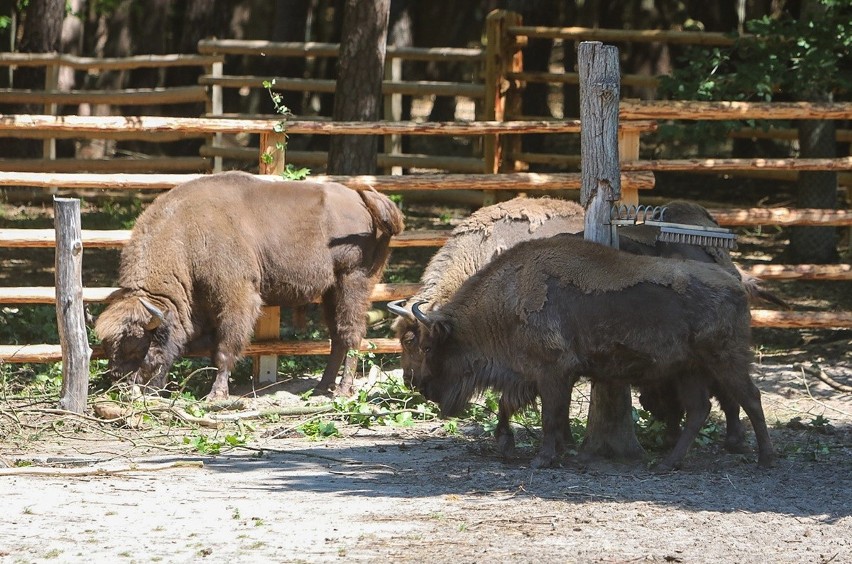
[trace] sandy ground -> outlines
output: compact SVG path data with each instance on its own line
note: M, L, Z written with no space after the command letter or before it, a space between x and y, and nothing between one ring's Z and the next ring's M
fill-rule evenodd
M212 457L170 454L126 440L44 435L29 445L2 443L0 458L8 465L27 459L40 467L87 472L80 476L0 476L3 521L0 530L1 562L323 562L330 561L479 562L851 562L852 554L852 398L786 365L763 364L754 369L780 463L770 471L757 468L754 455L728 455L717 445L695 446L681 471L656 475L643 464L577 466L569 455L561 469L531 470L528 464L535 450L520 431L519 459L505 462L495 454L493 439L472 426L447 436L440 420L426 421L411 427L343 427L343 436L319 441L299 437L255 439L250 446ZM851 381L850 365L841 362L830 369L837 380ZM192 460L201 464L157 470L155 465ZM96 469L124 469L135 463L135 471L98 475ZM820 415L831 424L819 430L808 424ZM282 391L265 400L282 402L287 393Z

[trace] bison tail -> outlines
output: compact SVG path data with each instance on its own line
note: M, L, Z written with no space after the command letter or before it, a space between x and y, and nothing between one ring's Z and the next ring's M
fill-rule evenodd
M402 214L398 207L387 197L371 187L369 190L357 190L373 218L379 230L391 236L397 235L403 231L404 227L404 219Z
M741 279L742 283L748 295L750 300L758 299L777 305L786 309L792 309L788 303L771 292L763 288L760 284L761 280L755 276L748 274L737 266Z

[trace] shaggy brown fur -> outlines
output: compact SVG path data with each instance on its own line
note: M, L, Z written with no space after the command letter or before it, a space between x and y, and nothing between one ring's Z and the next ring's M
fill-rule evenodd
M787 308L784 302L761 287L758 279L740 270L733 262L727 249L717 247L661 242L656 241L659 230L657 226L638 225L620 228L619 233L619 243L622 250L634 254L685 259L708 263L715 263L740 280L751 301L761 299ZM640 404L657 419L666 423L667 439L670 444L675 444L680 433L680 423L684 415L684 410L679 401L674 381L657 381L640 385ZM717 398L726 418L726 448L733 452L742 452L747 449L745 442L745 428L739 418L739 405L717 387L710 387L711 395ZM666 209L664 221L708 227L719 227L718 223L706 209L697 204L685 201L674 201L665 205Z
M482 208L474 212L454 229L449 240L431 259L422 276L420 293L408 300L409 305L423 300L431 307L439 307L451 298L465 281L498 255L521 241L548 237L561 233L578 233L584 228L584 209L575 202L549 198L519 198ZM405 381L410 384L422 361L418 343L420 326L412 316L397 318L391 325L402 346L401 364ZM495 431L501 453L510 457L514 448L514 438L509 423L510 415L536 399L536 391L532 389L524 405L501 405L498 425Z
M403 216L390 200L375 191L359 192L335 183L265 181L239 171L207 176L184 184L157 198L138 219L131 238L121 254L119 289L111 298L111 303L98 319L95 329L109 356L112 369L120 375L130 374L132 380L144 383L164 377L175 360L189 348L210 350L218 372L210 397L228 396L228 377L238 356L248 343L262 305L299 306L321 298L333 348L318 388L331 389L347 351L358 347L366 329L364 319L373 287L380 277L387 258L390 237L403 230ZM355 363L347 360L339 391L346 394L351 390ZM152 314L141 298L163 311L162 319Z
M772 465L774 456L758 392L750 378L750 319L747 297L739 280L714 264L632 255L567 235L517 244L468 280L442 308L430 312L419 343L425 360L413 384L428 398L439 403L445 416L458 415L474 394L490 387L523 401L533 385L542 400L543 445L532 464L545 467L556 463L563 446L572 386L582 374L594 380L627 382L633 384L674 378L679 398L687 413L686 425L675 447L658 467L667 470L679 464L709 414L708 387L716 384L744 408L757 435L760 465ZM614 290L590 291L577 280L606 279L612 271L653 272L653 280L632 275L631 284L606 284Z

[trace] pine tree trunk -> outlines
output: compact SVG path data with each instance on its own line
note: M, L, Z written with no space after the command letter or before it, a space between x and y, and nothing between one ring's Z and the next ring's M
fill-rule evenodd
M47 53L60 51L62 22L65 16L65 0L30 0L26 7L21 40L17 50L23 53ZM0 143L0 150L5 158L39 158L42 154L42 142L37 140L19 139L2 139ZM16 70L13 79L13 88L20 89L43 90L45 86L45 68L23 66ZM9 113L22 114L44 114L44 107L39 105L14 105L5 110Z
M335 93L333 117L334 121L376 121L381 119L383 104L381 93L385 59L390 0L346 0L344 10L338 79ZM364 136L334 136L330 142L328 172L332 174L375 174L378 139L375 135Z

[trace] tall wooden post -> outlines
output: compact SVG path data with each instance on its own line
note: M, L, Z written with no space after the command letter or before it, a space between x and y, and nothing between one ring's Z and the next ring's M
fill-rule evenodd
M613 203L621 198L618 134L618 111L620 88L620 72L617 48L597 42L581 42L578 53L580 87L581 151L581 203L585 210L585 239L613 246L610 224L610 211ZM644 453L637 440L633 426L631 390L628 385L596 382L592 384L587 432L580 452L585 456L599 456L619 458L640 458Z
M79 199L61 198L54 198L54 205L56 241L55 264L56 310L58 330L62 352L62 381L59 408L83 414L87 404L91 350L88 344L83 301L82 274L82 255L83 249L81 231L80 204Z
M214 84L210 88L211 95L208 101L207 113L219 117L224 113L223 104L223 90L222 86L218 84ZM220 79L223 75L223 62L213 62L208 72L214 77ZM223 169L223 160L221 156L215 156L213 162L213 172L221 172ZM221 133L214 133L212 139L214 147L222 147L223 136Z
M495 10L488 15L486 21L486 29L485 96L483 118L487 121L505 121L507 112L519 111L520 96L512 96L510 92L517 89L517 82L507 79L507 73L522 70L522 55L516 43L507 31L508 27L521 25L522 21L520 14L502 10ZM499 135L489 135L484 138L484 173L489 174L498 173L505 169L503 161L504 152L503 141ZM495 202L495 192L484 193L484 206ZM512 108L512 103L518 107Z
M281 175L285 168L285 149L286 137L284 133L269 132L261 134L260 140L260 151L259 174ZM280 306L264 306L255 327L254 336L255 340L277 340L280 336ZM277 379L277 368L278 362L277 355L259 355L253 357L253 376L256 383L261 384L274 383Z

